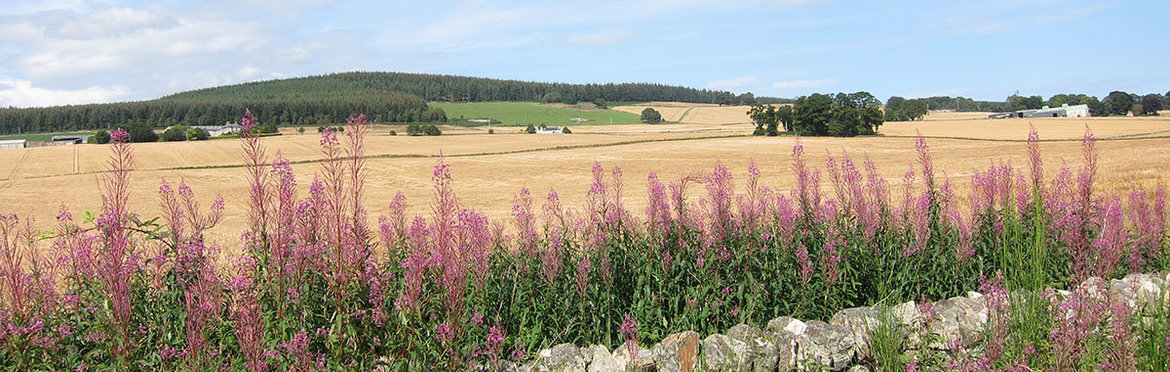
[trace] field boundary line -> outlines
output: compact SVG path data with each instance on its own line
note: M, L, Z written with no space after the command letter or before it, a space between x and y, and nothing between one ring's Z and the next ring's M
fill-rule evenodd
M443 157L448 158L453 158L506 155L582 149L613 147L647 143L669 142L750 137L752 136L744 134L708 136L681 138L653 139L623 141L600 144L570 145L517 150L446 155L416 154L388 154L365 156L365 160L378 159L422 159ZM226 164L222 165L192 166L136 169L132 171L161 171L184 170L221 169L245 168L247 164ZM307 160L290 161L289 164L309 164L325 162L324 158ZM74 174L54 174L22 178L23 179L36 179L72 175ZM109 172L104 170L76 174L101 174ZM265 163L261 166L271 166L271 163ZM340 157L341 160L350 159L347 157Z

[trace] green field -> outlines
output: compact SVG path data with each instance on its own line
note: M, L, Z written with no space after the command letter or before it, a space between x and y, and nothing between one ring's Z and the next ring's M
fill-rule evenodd
M94 131L83 131L79 132L46 133L25 134L17 135L6 135L0 136L0 140L15 140L22 139L30 141L50 141L52 136L63 135L91 135L95 133Z
M556 107L533 102L496 102L454 103L434 102L428 104L443 109L449 121L456 122L461 118L466 119L492 119L505 126L530 124L537 125L554 125L558 126L577 125L602 125L615 124L633 124L640 123L640 117L634 114L613 110L579 109ZM589 121L581 123L575 123L569 119L582 118Z

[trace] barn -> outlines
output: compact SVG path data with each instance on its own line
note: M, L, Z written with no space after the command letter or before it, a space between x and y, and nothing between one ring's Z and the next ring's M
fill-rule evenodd
M991 119L1014 118L1029 118L1052 117L1089 117L1090 113L1087 105L1072 105L1064 104L1060 107L1051 108L1045 105L1042 109L1020 110L1012 112L997 113L989 115Z
M0 150L15 149L21 149L27 147L28 141L23 139L18 140L0 140Z

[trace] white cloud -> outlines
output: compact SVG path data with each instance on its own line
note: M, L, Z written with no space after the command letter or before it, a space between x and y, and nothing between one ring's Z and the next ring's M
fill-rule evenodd
M1105 4L1098 4L1084 8L1068 9L1058 14L1043 14L1039 15L1034 18L1035 23L1043 24L1070 21L1088 17L1099 13L1112 7L1112 6Z
M747 75L745 76L737 77L732 79L712 81L708 83L708 88L720 90L734 90L758 84L760 79L753 75Z
M567 42L571 44L586 45L608 45L625 43L634 39L635 35L631 34L615 33L592 33L590 34L580 34L572 35L567 38Z
M1004 32L1010 30L1012 26L1008 23L994 18L984 16L964 15L956 15L946 18L943 22L934 24L929 27L954 34L986 35Z
M836 83L837 79L822 79L820 80L805 80L783 81L777 81L772 84L773 87L781 90L802 90L820 87Z
M36 107L88 103L103 103L123 100L129 92L127 88L118 86L110 87L101 87L93 86L82 89L72 90L54 90L34 86L32 81L4 78L0 78L0 107Z

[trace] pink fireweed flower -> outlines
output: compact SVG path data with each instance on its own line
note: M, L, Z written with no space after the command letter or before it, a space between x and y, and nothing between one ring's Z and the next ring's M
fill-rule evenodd
M440 341L446 344L452 342L455 338L455 333L451 326L446 322L442 322L436 326L435 331L435 338Z
M916 149L918 153L918 158L923 178L923 184L927 193L933 193L934 189L934 174L932 161L926 139L918 132L916 143Z
M913 213L913 207L916 200L913 196L913 185L915 178L915 173L911 168L903 175L903 196L902 203L897 213L901 215L905 223L909 223L911 214Z
M268 365L265 360L264 337L264 323L261 312L261 306L257 298L257 290L251 278L244 275L238 275L228 283L231 290L232 304L230 311L232 326L239 344L241 352L244 356L246 368L255 371L262 371L267 370ZM249 261L248 256L243 256L244 260L241 264L241 271L248 272L255 264Z
M563 232L558 228L554 227L549 230L549 244L541 253L541 265L544 280L547 284L551 285L560 273L561 255L564 248Z
M794 206L792 200L782 195L778 195L776 199L776 207L774 211L775 214L777 233L782 242L788 242L795 238L794 233L798 212Z
M808 252L803 243L800 243L795 253L800 268L799 272L803 286L807 286L813 273L811 262Z
M536 228L535 216L532 210L532 199L528 187L523 187L518 195L514 197L514 203L512 209L512 217L518 233L520 236L521 252L529 256L535 256L536 252L537 244L536 240L538 235Z
M622 336L624 341L628 342L633 341L637 341L639 332L637 322L633 319L629 313L625 313L623 321L620 326L619 331Z
M985 354L992 361L996 361L1002 356L1003 348L1009 335L1010 311L1010 300L1004 284L1004 278L1001 272L997 271L996 275L989 279L981 276L980 280L981 284L980 291L984 293L983 299L991 317L989 326L990 336L985 345Z
M840 235L840 231L835 227L835 223L829 222L824 244L825 251L822 258L825 269L828 274L828 279L830 284L834 283L840 278L840 271L838 265L842 260L841 256L838 252L837 248L844 243L844 238Z
M270 208L272 193L270 186L271 181L269 177L269 173L265 171L265 166L268 162L259 136L255 135L254 130L259 121L253 116L250 110L246 110L244 115L241 119L242 128L239 136L244 150L246 168L250 187L249 216L252 232L258 234L268 228L268 219L272 212Z
M646 221L652 232L659 234L660 236L668 234L668 230L671 222L670 208L666 188L659 180L658 175L654 172L650 172L647 177L648 197L648 204L646 208Z
M910 226L914 234L915 242L914 246L907 246L902 253L905 257L925 250L931 235L930 222L931 193L924 192L921 196L918 197L911 215Z
M490 255L491 233L486 217L472 210L464 209L458 214L459 228L459 242L464 254L468 256L468 262L472 270L474 283L476 288L484 288L491 269Z
M578 263L575 275L576 288L581 298L584 298L588 289L591 264L590 260L587 258L582 258Z
M804 150L798 135L792 153L794 173L797 175L797 181L796 198L799 202L802 211L806 212L811 211L820 204L820 188L819 181L820 175L819 171L813 171L808 168L803 158Z
M406 196L401 192L397 192L393 200L389 205L390 215L379 217L379 229L380 237L384 246L388 249L389 253L395 252L405 244L407 224L406 203Z
M1120 371L1132 371L1136 370L1136 362L1135 351L1132 344L1134 333L1134 323L1131 317L1130 309L1122 302L1112 303L1111 309L1109 327L1108 331L1110 335L1109 340L1109 346L1106 353L1107 361L1113 369Z
M612 196L606 211L606 223L610 228L620 232L625 233L629 226L626 226L630 221L629 213L624 207L622 198L624 187L624 180L623 173L620 167L614 167L611 172L612 180L611 194Z
M1121 258L1126 256L1127 244L1129 238L1123 222L1122 202L1118 196L1106 201L1104 206L1105 214L1101 230L1092 246L1097 255L1093 275L1106 278L1112 277Z
M1101 285L1102 281L1087 281L1071 293L1063 300L1055 304L1053 313L1054 325L1049 335L1049 340L1052 344L1051 350L1057 370L1076 370L1081 361L1081 357L1085 353L1089 338L1095 334L1101 321L1109 311L1107 302L1102 300L1108 297L1108 290Z
M1032 190L1040 191L1043 183L1043 165L1039 147L1039 136L1036 131L1035 126L1030 124L1030 129L1027 141L1027 151L1029 155L1031 166Z
M501 350L506 341L506 330L497 324L492 326L489 331L482 354L490 356L492 364L494 365L498 364L498 358Z
M711 205L710 215L712 220L713 230L716 234L715 239L721 241L725 239L730 231L734 228L734 224L731 205L734 194L733 176L721 162L717 162L713 171L712 175L708 177L706 187Z
M368 236L368 231L366 213L364 205L364 185L366 176L364 139L369 129L365 114L359 114L348 118L345 133L345 152L347 159L348 173L350 177L349 184L349 194L347 200L350 204L348 209L351 214L349 225L352 230L352 234L362 240Z

